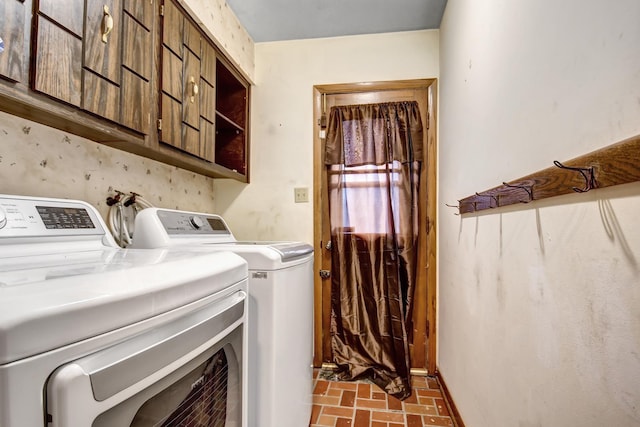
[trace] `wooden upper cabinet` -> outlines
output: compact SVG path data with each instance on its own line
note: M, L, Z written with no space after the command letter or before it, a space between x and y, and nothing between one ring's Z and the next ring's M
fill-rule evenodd
M215 47L200 31L189 17L171 0L164 2L163 31L161 98L160 104L162 124L160 134L160 141L228 170L230 176L245 180L247 176L248 110L248 83L235 72L232 66L217 55Z
M24 78L25 72L25 61L24 57L25 47L24 31L26 12L25 7L22 0L3 0L0 4L0 76L18 83Z

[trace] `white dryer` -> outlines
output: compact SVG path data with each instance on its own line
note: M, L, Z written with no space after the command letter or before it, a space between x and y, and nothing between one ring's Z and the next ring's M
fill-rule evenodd
M158 425L178 426L197 416L208 416L224 427L246 427L246 363L247 263L232 252L196 253L179 250L131 250L118 248L96 210L85 202L0 195L0 427L66 427ZM193 402L204 410L195 413Z
M253 427L300 427L309 425L312 403L313 367L313 247L305 243L295 242L279 242L237 241L223 219L219 215L154 208L148 208L137 214L132 248L198 248L203 252L231 251L241 256L248 262L249 274L249 288L248 399L249 424Z

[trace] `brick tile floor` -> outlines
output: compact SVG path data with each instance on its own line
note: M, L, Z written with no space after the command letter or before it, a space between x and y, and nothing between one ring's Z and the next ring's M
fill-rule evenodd
M412 385L413 393L408 399L401 401L387 395L377 386L364 381L346 382L329 381L318 377L318 371L315 371L313 405L310 427L330 426L335 427L411 427L434 426L454 426L436 380L429 377L412 377Z

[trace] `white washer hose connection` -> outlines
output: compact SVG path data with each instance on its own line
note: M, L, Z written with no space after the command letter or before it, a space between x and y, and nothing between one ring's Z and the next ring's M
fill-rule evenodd
M116 190L115 196L107 198L107 203L110 207L107 217L107 224L112 234L118 245L124 248L128 246L132 243L133 232L135 217L139 211L152 206L148 201L138 194L132 192L128 194L126 194Z

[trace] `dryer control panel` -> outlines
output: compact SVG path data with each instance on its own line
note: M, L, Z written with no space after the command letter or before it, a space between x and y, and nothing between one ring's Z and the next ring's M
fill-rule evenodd
M98 214L92 206L83 202L70 200L57 199L35 198L16 196L0 195L0 238L23 237L48 237L94 235L103 235L105 232Z

